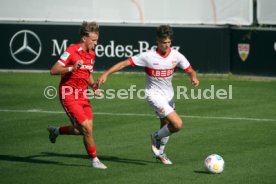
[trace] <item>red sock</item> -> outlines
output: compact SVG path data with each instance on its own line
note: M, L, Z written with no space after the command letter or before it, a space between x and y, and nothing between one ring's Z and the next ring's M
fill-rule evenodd
M59 128L59 132L62 136L64 134L68 135L69 134L69 130L71 126L63 126L65 127L61 127Z
M96 145L88 147L86 147L87 152L90 158L94 158L97 157L96 150Z

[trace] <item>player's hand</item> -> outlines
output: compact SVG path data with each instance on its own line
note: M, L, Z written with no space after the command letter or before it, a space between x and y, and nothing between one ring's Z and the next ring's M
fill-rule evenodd
M79 60L74 64L73 68L76 69L82 68L81 67L83 64L83 60Z
M95 83L91 86L91 87L93 91L95 96L97 96L101 97L103 94L101 90L100 88L99 90L99 84Z
M107 78L108 77L104 74L103 74L97 79L97 83L98 85L103 84L106 82Z
M196 78L192 78L191 81L192 85L196 87L199 85L199 80Z

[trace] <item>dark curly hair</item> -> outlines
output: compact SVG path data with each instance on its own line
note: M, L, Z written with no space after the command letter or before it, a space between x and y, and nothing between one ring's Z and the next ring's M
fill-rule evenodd
M157 29L156 34L158 38L162 39L166 38L170 38L172 41L173 37L173 29L168 25L160 25Z

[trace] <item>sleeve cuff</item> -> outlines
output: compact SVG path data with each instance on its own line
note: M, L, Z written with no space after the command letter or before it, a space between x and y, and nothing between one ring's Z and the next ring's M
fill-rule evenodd
M182 71L187 72L192 69L192 66L190 65L185 69Z
M134 66L132 67L136 66L132 58L130 58L132 57L128 58L129 62L130 62L131 66Z
M58 64L59 63L63 66L65 66L65 64L60 60L58 60Z

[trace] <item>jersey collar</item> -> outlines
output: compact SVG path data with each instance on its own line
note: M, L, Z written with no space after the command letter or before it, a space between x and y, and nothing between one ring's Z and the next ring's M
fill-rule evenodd
M88 53L84 50L83 51L83 47L82 49L81 44L79 44L79 47L77 51L80 52ZM93 51L91 50L88 51L89 54L93 54Z
M158 48L156 48L156 52L162 57L164 58L168 57L169 53L170 55L171 49L171 48L168 49L166 54L164 55L163 56L160 52L160 49Z

